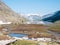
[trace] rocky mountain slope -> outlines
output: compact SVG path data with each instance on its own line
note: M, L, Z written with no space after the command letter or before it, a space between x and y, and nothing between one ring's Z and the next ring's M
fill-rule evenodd
M0 21L6 22L19 23L21 24L22 23L25 21L25 18L21 17L20 14L16 13L4 3L1 1L0 2Z

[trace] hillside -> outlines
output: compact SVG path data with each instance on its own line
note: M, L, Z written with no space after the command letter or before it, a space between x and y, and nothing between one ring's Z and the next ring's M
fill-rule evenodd
M16 13L4 3L1 1L0 2L0 21L7 22L20 23L20 24L24 22L25 21L25 17L24 19L21 15L20 17L20 14Z
M42 17L43 19L41 20L51 22L55 22L59 20L60 20L60 10L57 11L50 14L48 14Z

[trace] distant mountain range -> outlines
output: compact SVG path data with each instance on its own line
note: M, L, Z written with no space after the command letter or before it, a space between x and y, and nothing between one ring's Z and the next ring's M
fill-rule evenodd
M53 24L51 22L43 21L41 17L37 15L32 15L34 14L31 15L27 17L28 21L27 20L26 24Z
M29 16L28 17L29 21L40 21L41 19L41 17L37 15L31 15Z
M41 17L37 15L31 15L26 18L28 19L30 23L34 24L38 24L42 23L43 24L50 24L56 21L60 20L60 11L55 11L57 12L54 12L50 14L45 15Z

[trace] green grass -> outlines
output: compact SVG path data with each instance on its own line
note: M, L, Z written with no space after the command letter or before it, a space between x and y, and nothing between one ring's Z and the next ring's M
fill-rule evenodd
M9 44L11 45L36 45L38 44L34 41L23 40L19 40L14 43Z

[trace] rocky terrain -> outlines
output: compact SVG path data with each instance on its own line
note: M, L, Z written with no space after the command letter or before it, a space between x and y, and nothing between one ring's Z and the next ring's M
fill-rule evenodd
M21 16L19 16L21 15L15 12L4 3L0 0L0 21L5 22L9 22L16 23L20 23L20 24L24 22L25 20L25 18Z

